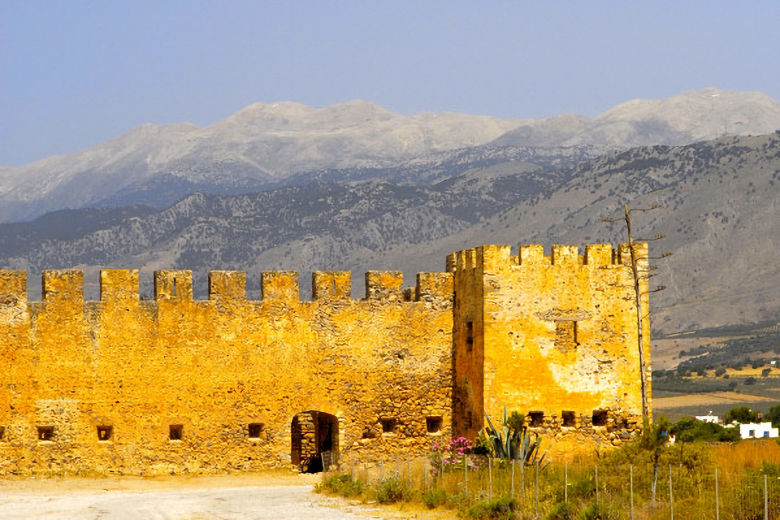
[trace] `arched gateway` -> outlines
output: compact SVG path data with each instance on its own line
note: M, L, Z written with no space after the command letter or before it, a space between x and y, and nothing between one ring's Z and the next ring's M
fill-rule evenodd
M312 410L299 413L293 417L291 425L291 458L292 464L298 466L301 472L316 473L327 469L333 464L337 464L339 428L338 420L336 416L320 411Z

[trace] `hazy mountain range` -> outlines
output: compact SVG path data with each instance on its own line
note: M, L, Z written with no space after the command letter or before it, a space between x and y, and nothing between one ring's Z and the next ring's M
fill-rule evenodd
M141 203L162 208L195 191L222 194L242 193L321 180L331 182L382 179L405 184L424 185L451 177L468 169L513 160L527 160L543 166L561 166L573 161L592 158L606 151L655 144L679 145L726 135L766 134L780 128L780 104L759 92L734 92L709 88L659 100L635 100L620 104L593 118L573 114L539 120L506 120L490 117L448 113L407 116L395 114L371 102L355 101L318 109L295 103L252 104L222 121L203 127L188 123L161 125L146 124L104 143L73 154L50 157L22 167L0 167L0 221L9 222L33 218L51 210Z
M88 294L96 298L97 267L142 267L143 293L151 295L151 271L160 268L192 268L196 274L196 293L204 296L208 269L247 269L250 296L258 297L261 269L293 269L301 272L302 294L307 295L311 269L353 269L353 297L362 297L362 272L367 269L403 269L409 286L416 271L443 270L447 252L484 243L585 243L623 240L625 233L620 223L603 223L602 216L619 215L623 201L640 208L659 202L663 209L635 215L636 235L641 238L664 232L668 238L651 244L654 256L671 249L673 256L659 261L655 281L669 288L653 296L653 329L668 332L699 327L776 319L780 310L778 246L780 235L780 133L751 137L727 137L681 146L656 145L609 152L594 159L558 165L508 161L468 169L451 178L427 185L401 184L379 179L358 183L317 182L240 195L193 194L162 210L144 206L72 210L49 214L31 222L0 225L0 265L28 269L33 297L39 288L38 273L42 268L84 267L88 272Z

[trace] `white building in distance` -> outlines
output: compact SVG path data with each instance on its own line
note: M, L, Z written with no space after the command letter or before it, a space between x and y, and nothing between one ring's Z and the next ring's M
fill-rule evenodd
M740 431L740 436L742 439L765 438L778 438L778 428L773 428L771 422L763 422L761 423L748 423L739 425Z

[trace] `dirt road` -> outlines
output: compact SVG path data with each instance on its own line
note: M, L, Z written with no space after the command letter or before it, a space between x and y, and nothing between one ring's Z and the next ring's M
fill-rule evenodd
M27 520L31 519L52 520L223 520L288 519L292 520L337 519L353 520L379 518L368 508L344 507L344 503L336 499L312 493L312 482L285 482L279 486L265 481L254 483L249 479L225 477L179 482L174 480L164 481L101 480L0 482L0 517L4 520Z

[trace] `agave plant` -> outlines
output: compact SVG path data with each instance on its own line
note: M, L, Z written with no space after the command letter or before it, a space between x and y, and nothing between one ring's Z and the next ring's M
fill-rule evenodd
M505 406L503 412L501 432L495 428L488 414L485 413L487 424L480 434L482 441L487 446L494 457L506 460L519 460L528 465L541 464L547 452L541 453L541 438L536 432L528 432L522 415L516 412L509 415Z

